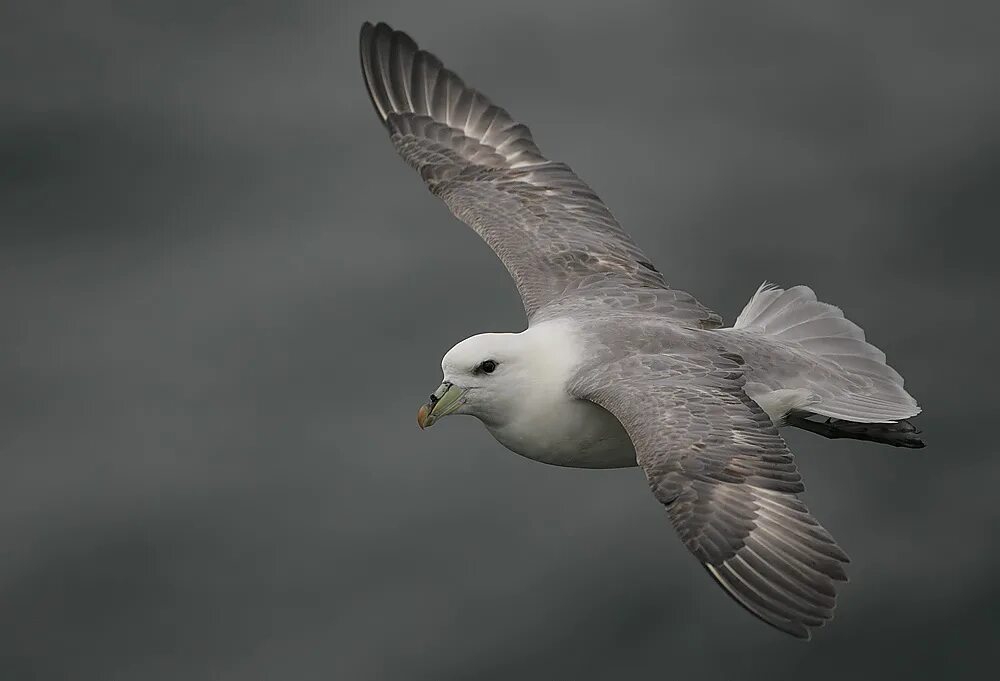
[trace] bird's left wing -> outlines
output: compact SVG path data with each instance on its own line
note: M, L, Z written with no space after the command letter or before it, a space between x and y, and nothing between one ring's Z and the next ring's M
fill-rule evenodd
M572 384L572 392L605 408L621 422L631 438L653 494L663 504L682 541L720 585L753 615L791 635L808 639L810 630L832 618L836 596L834 582L847 579L842 565L849 560L827 531L816 521L796 495L804 489L792 455L766 413L743 392L742 360L736 354L700 354L688 356L638 355L584 369Z
M660 290L663 314L705 327L721 326L721 319L686 293L669 291L661 275L623 229L595 193L565 164L548 160L538 149L529 129L445 67L435 56L419 48L409 36L384 24L365 24L362 28L360 42L362 69L370 97L398 153L419 172L431 191L443 200L457 217L474 229L491 247L513 277L529 320L540 308L587 282L611 276L621 285Z

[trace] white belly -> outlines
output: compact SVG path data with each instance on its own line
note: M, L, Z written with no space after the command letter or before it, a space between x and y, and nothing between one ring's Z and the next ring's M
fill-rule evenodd
M543 404L529 404L514 418L500 426L487 426L493 436L507 448L525 457L548 464L582 468L614 468L636 466L636 456L630 439L618 420L604 409L590 402L567 397Z

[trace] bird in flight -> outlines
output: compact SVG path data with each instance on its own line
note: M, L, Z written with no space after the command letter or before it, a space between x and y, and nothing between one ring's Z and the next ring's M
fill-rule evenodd
M476 416L502 445L521 455L548 464L587 468L640 467L683 543L730 596L760 620L801 639L833 617L837 582L846 580L847 556L800 500L804 487L780 428L794 426L831 438L847 437L909 447L924 446L909 419L921 411L885 357L837 307L818 301L811 288L761 285L731 327L688 293L671 288L590 187L565 164L545 157L527 128L417 45L408 35L385 24L363 24L360 37L361 66L370 99L395 148L439 199L490 246L513 277L527 316L527 329L518 333L484 333L462 340L442 359L443 381L417 413L421 429L453 413Z

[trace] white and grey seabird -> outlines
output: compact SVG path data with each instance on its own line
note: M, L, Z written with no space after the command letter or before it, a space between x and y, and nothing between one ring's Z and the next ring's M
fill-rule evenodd
M484 238L512 275L527 315L527 329L519 333L486 333L461 341L443 356L443 382L417 416L423 428L452 413L476 416L499 442L518 454L549 464L592 468L639 466L683 542L727 593L759 619L802 639L833 616L836 582L845 580L848 558L800 500L803 484L779 428L793 425L830 437L849 437L911 447L923 446L908 419L921 411L885 357L838 308L822 302L804 285L783 290L766 284L755 293L732 327L689 294L672 288L591 189L568 166L542 155L528 128L463 81L403 32L367 23L361 29L361 62L368 93L395 149L454 214Z

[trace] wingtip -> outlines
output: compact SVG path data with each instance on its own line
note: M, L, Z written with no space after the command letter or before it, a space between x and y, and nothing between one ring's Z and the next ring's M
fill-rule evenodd
M376 24L366 21L361 26L359 37L359 53L363 77L370 100L384 126L388 115L385 102L386 96L383 85L376 72L377 52L376 46L380 35L391 35L392 29L382 21Z
M375 23L366 20L362 23L360 31L361 38L364 43L366 38L373 38L383 34L390 36L399 35L409 39L409 36L403 32L395 29L386 22L380 21Z
M364 21L361 26L360 31L360 43L363 51L367 50L381 35L390 36L397 32L384 22L373 23L369 21Z
M359 43L363 62L370 54L372 46L382 35L391 39L394 34L399 33L390 26L384 22L373 23L369 21L364 21L361 26L359 34Z
M363 50L365 45L370 44L371 41L376 31L376 25L369 21L364 21L361 26L360 31L360 43Z
M392 74L393 69L399 68L398 60L403 54L412 60L416 55L423 54L416 42L405 32L393 29L390 25L384 22L373 23L365 20L361 25L359 37L359 49L362 73L370 99L382 123L387 127L389 114L401 110L410 110L409 94L402 95L409 85L409 75Z

